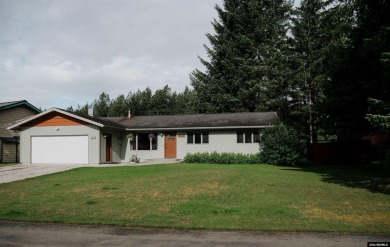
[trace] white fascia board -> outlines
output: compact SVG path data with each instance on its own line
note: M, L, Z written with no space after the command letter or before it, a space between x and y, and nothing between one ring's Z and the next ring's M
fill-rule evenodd
M104 127L104 125L100 123L95 122L73 114L62 110L57 108L51 108L47 110L31 117L24 120L8 127L7 130L12 130L17 128L26 123L45 115L52 112L57 112L71 117L91 124L100 127Z
M56 111L63 114L77 119L91 124L94 125L98 126L99 127L104 127L104 125L100 123L84 118L80 116L75 115L71 113L67 112L57 108L54 108L55 110Z
M235 126L215 127L192 127L172 128L138 128L136 129L126 128L126 131L166 131L185 130L215 130L222 129L220 130L233 129L258 129L272 127L272 125L267 125L263 126Z

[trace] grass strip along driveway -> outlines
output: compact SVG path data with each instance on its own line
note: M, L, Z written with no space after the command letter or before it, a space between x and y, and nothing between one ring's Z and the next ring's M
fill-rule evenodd
M371 177L364 171L350 171L339 168L311 168L305 169L281 167L265 165L215 165L193 164L173 164L135 167L80 168L64 172L6 184L0 184L0 219L10 220L88 224L107 224L138 227L231 230L278 231L324 231L345 232L390 233L390 199L388 177Z
M19 164L17 163L0 163L0 167L8 166L17 165Z

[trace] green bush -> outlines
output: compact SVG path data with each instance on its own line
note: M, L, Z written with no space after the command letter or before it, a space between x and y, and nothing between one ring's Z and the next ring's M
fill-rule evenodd
M220 153L214 152L210 153L206 152L207 153L192 153L194 154L189 153L185 156L183 161L187 163L201 163L222 164L260 164L261 162L261 157L260 153L254 154L229 153Z
M272 127L263 130L260 142L261 156L263 162L270 164L292 166L297 166L301 162L303 158L304 142L297 133L297 132L281 123Z

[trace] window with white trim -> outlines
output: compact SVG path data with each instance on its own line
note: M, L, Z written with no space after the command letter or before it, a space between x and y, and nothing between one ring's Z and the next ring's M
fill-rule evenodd
M137 136L137 150L157 150L157 133L138 133Z
M258 131L238 131L237 134L237 143L259 143L260 141L260 133L259 135Z
M187 135L187 144L208 144L209 142L209 133L207 132L195 132L197 133L188 132Z

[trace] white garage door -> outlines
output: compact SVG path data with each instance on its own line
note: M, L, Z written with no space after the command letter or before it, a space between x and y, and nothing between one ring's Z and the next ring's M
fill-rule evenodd
M88 136L46 136L44 137L32 137L31 144L31 163L56 164L88 164Z

